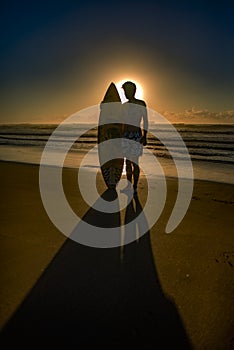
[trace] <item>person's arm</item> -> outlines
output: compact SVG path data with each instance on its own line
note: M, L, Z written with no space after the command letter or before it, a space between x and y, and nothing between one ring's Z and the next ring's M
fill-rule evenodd
M146 104L144 104L142 117L143 119L143 130L142 143L145 147L147 143L147 139L148 125L148 115L147 111Z

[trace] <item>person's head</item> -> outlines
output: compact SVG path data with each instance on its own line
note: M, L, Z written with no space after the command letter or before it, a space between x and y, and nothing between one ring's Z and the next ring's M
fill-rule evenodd
M122 86L122 87L124 90L125 95L127 99L129 99L133 98L136 92L136 86L133 82L129 81L126 81Z

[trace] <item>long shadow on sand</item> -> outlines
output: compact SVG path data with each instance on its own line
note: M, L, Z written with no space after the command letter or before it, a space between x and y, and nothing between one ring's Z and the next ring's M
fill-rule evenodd
M148 232L137 241L124 246L124 252L121 260L121 248L104 249L87 247L68 239L57 254L22 304L2 331L2 339L9 342L13 339L19 341L33 342L34 346L41 344L48 345L49 340L54 345L62 345L66 347L70 345L82 346L86 345L99 344L111 346L115 344L128 345L152 344L156 348L192 349L175 305L163 294L153 260ZM119 213L108 214L100 213L91 208L83 219L90 223L103 224L107 227L120 226L120 217ZM139 200L136 198L131 201L126 209L125 218L125 223L131 222L142 209ZM135 231L137 223L134 223L130 229ZM108 200L108 191L103 196Z

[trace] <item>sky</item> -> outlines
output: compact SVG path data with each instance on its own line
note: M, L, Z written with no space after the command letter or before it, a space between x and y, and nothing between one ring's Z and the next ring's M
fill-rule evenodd
M196 115L202 118L202 113L211 117L213 112L218 120L233 118L234 102L234 23L233 19L234 7L231 1L168 1L99 1L8 1L1 5L0 25L1 29L0 48L1 52L0 59L1 63L0 80L1 97L0 122L8 123L23 122L58 122L81 109L100 103L110 82L117 83L121 80L132 79L138 82L142 86L147 106L163 113L180 119L180 115Z

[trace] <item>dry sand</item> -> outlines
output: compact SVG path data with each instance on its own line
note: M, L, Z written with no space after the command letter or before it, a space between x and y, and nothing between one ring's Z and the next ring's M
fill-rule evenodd
M156 345L162 342L164 348L173 344L173 348L215 349L230 349L234 347L234 276L233 272L234 260L233 215L234 195L234 185L200 181L195 181L194 193L190 207L184 219L177 229L169 235L165 234L165 227L175 201L177 190L177 179L167 178L168 192L166 206L157 224L139 241L125 246L122 261L120 248L108 249L98 249L82 246L66 238L53 226L44 210L40 197L38 182L38 166L14 163L0 162L1 194L1 304L0 323L7 341L18 334L25 336L29 334L36 337L65 335L65 339L80 340L76 343L89 343L90 339L97 341L104 337L120 343L126 337L130 343L148 342ZM64 169L64 186L67 197L74 210L82 217L86 214L86 221L96 220L95 214L82 199L77 188L77 171L72 169ZM146 182L142 176L139 185L139 199L142 207L146 199ZM98 185L101 194L105 191L104 183L99 176Z

